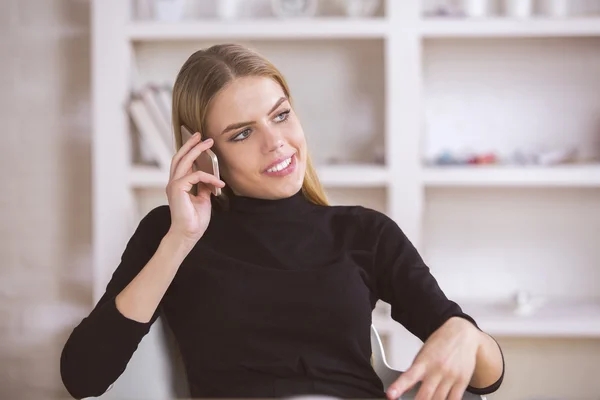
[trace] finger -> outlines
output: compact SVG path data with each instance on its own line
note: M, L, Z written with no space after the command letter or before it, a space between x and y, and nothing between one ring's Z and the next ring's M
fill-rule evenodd
M424 377L425 373L425 366L422 364L413 364L408 370L401 374L399 378L388 388L387 393L388 399L392 400L397 398L403 394L412 387Z
M448 396L448 400L461 400L463 397L466 389L468 385L468 382L464 381L460 381L454 385L451 389Z
M196 195L194 196L190 194L190 196L194 199L192 200L210 199L212 192L212 187L204 183L200 182L199 182L197 187L198 187Z
M185 142L179 150L175 154L172 159L170 169L170 179L173 179L174 174L177 166L184 155L200 141L200 135L197 131L192 137L192 138Z
M442 380L439 384L432 398L434 400L446 400L451 389L452 389L455 382L454 382L450 380Z
M175 169L173 179L178 179L188 174L191 169L194 162L200 155L204 151L210 148L214 143L213 139L208 139L199 143L186 153L179 162Z
M439 386L442 381L442 375L434 375L429 377L428 377L423 381L415 399L416 400L432 400L434 395L436 392Z
M188 192L194 184L200 183L213 185L217 187L223 188L225 185L224 181L217 178L213 175L202 171L196 171L186 175L176 181L177 187Z

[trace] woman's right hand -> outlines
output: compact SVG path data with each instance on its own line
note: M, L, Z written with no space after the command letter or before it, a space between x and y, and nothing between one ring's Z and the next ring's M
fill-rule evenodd
M194 162L203 151L212 147L214 142L211 138L201 142L199 133L197 133L186 142L174 156L171 164L169 181L166 187L166 191L171 215L171 226L169 231L179 237L194 244L201 238L208 226L211 215L211 192L209 187L202 183L211 184L223 188L225 183L211 174L200 171L193 171L192 167ZM198 192L196 196L189 192L194 184L198 184Z

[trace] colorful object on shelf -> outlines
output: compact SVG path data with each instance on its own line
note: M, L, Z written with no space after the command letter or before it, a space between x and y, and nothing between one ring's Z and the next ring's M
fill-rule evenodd
M438 165L472 165L495 164L498 162L498 157L493 153L484 153L480 154L466 153L456 154L446 150L438 156L433 159L433 164Z
M447 150L443 151L431 159L428 163L439 166L446 165L538 165L547 166L573 163L577 162L577 149L573 148L560 148L547 150L529 151L519 149L506 158L502 158L494 152L477 153L471 152L454 152Z
M475 164L479 165L486 164L496 164L497 162L497 158L495 154L493 153L488 153L486 154L476 155L472 157L468 160L468 164Z

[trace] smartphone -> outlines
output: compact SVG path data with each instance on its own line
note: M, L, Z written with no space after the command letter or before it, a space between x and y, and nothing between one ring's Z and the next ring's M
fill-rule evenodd
M218 164L218 160L216 155L211 149L207 149L201 153L199 157L194 161L193 166L194 171L200 170L213 175L217 178L220 179L219 169ZM182 144L188 141L193 135L190 129L188 129L185 125L181 125L182 140ZM215 186L211 184L206 184L210 189L214 196L221 196L221 188Z

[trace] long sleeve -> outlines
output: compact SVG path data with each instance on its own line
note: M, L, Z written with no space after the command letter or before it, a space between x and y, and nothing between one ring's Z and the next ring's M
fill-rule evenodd
M448 299L441 289L416 249L397 224L387 216L379 215L380 223L378 229L373 269L375 273L375 283L378 297L391 305L391 315L394 320L402 324L405 328L425 342L429 336L450 318L456 316L464 318L468 320L480 329L474 319L463 311L457 303ZM486 388L475 388L470 386L466 389L473 394L490 394L498 389L503 380L504 374L504 356L503 361L503 372L498 381Z
M142 219L133 235L129 240L121 257L120 263L114 272L104 294L87 317L74 328L63 349L60 360L60 370L62 381L70 395L77 399L94 396L100 396L123 372L142 339L148 332L158 315L158 309L148 323L142 323L126 318L116 309L115 298L141 270L152 257L165 230L164 210L159 207L153 210Z
M460 316L468 319L475 324L474 319L462 312L461 308L454 302L448 299L413 245L396 223L388 217L380 215L378 227L376 231L376 243L373 269L375 274L375 283L378 297L391 305L392 318L401 324L408 330L424 342L437 329L452 316Z

